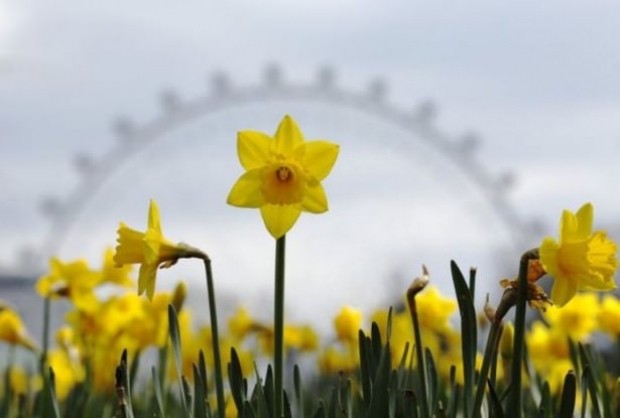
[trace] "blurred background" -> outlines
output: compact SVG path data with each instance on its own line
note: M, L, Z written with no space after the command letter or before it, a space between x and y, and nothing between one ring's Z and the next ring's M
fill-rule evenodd
M66 261L84 257L99 266L105 246L114 246L118 221L144 229L149 198L159 201L165 236L203 248L213 258L220 309L228 313L241 304L268 320L271 312L274 242L264 229L258 211L232 208L224 204L228 191L242 171L236 156L236 131L250 128L272 134L286 112L297 120L308 139L329 139L342 145L339 160L325 183L331 210L323 216L303 215L287 239L287 315L325 328L343 303L369 310L394 304L425 263L433 281L446 294L452 294L448 260L455 259L463 270L478 267L478 296L498 292L497 280L517 274L518 256L546 235L556 236L561 210L577 210L586 200L595 203L595 224L619 239L620 70L620 3L592 0L586 7L557 0L509 4L486 1L451 4L434 2L282 1L208 3L192 1L177 4L150 2L0 1L0 298L12 301L36 328L42 302L33 295L32 283L46 270L49 257L56 254ZM205 289L199 262L186 261L159 276L158 289L171 289L180 278L191 284L191 301L206 322Z

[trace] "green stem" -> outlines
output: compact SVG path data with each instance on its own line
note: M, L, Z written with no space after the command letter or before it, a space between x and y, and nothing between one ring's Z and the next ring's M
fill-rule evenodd
M285 272L285 243L286 245L285 235L276 240L275 279L275 301L274 324L274 375L275 397L275 418L282 418L283 414L283 360L284 356L283 349L284 311Z
M518 289L516 306L515 321L514 346L511 375L511 392L509 396L507 413L509 418L520 418L522 414L522 399L521 376L525 338L525 328L528 276L529 261L538 258L538 249L534 249L523 254L520 261L518 281Z
M224 417L225 411L225 404L223 378L219 339L217 315L213 277L210 259L205 254L202 258L204 263L205 268L209 303L210 316L212 335L212 340L215 368L216 393L218 406L218 417Z
M415 296L413 296L410 302L410 312L412 317L415 342L416 347L415 348L418 371L420 379L421 401L420 399L421 416L430 418L428 402L427 387L426 368L424 358L424 348L422 342L418 315L415 300Z
M39 369L42 376L46 371L47 355L49 343L49 333L51 314L51 301L49 297L44 297L43 323L42 348Z
M487 384L487 380L492 360L496 358L495 353L497 349L497 341L500 334L501 326L501 320L493 320L491 324L484 355L482 367L480 373L475 395L473 409L473 414L474 418L477 418L481 416L481 408L484 395Z

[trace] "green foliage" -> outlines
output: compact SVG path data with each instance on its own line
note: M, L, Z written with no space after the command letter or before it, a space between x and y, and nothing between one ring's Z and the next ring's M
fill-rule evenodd
M510 382L509 366L504 365L505 375L498 375L498 347L502 329L502 322L492 323L490 329L479 328L471 288L476 280L472 272L467 282L454 261L451 266L461 317L461 334L462 364L452 364L447 379L440 371L438 361L433 351L425 345L418 321L414 319L415 344L407 344L398 363L393 365L390 338L392 330L392 313L388 314L387 333L383 336L377 323L372 324L369 333L359 329L358 340L359 368L352 373L318 377L304 374L299 366L289 369L284 379L291 382L290 392L285 391L283 399L283 418L395 418L424 417L469 418L483 416L503 418L508 415L509 395L513 389ZM8 370L3 377L3 388L0 400L0 415L9 418L33 416L65 418L74 416L116 418L166 417L221 418L228 416L216 406L214 394L213 370L209 370L203 352L199 352L197 364L193 364L190 376L183 376L182 358L183 348L175 307L169 306L169 344L159 352L171 355L176 374L176 384L165 385L167 355L159 357L157 365L151 367L148 379L140 378L139 365L141 359L139 353L131 360L125 350L115 370L115 390L107 395L93 392L89 379L75 387L62 402L58 401L55 388L55 372L49 367L43 377L42 386L38 393L19 396L12 391ZM564 377L562 388L557 394L552 393L546 377L534 373L526 352L522 370L528 373L527 384L518 389L523 393L523 415L544 418L571 416L575 413L595 418L610 418L618 415L620 408L620 382L613 387L608 384L609 374L603 359L591 345L570 341L568 345L574 369ZM237 349L232 348L227 369L230 408L234 405L238 418L273 418L276 408L274 372L271 365L265 365L263 373L256 364L253 376L245 376ZM476 367L477 343L479 333L487 333L487 340L481 367ZM414 302L411 314L416 315Z

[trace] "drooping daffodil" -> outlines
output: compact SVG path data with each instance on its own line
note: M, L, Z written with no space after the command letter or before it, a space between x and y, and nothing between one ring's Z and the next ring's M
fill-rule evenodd
M155 290L156 272L159 267L169 267L176 263L179 258L187 257L194 249L183 244L175 244L164 237L161 227L159 210L155 200L150 200L147 229L143 232L133 229L121 222L118 230L117 245L113 259L117 267L129 264L140 264L138 287L138 295L142 295L145 291L148 299L152 300Z
M328 203L325 191L321 183L329 174L336 160L339 150L339 145L324 140L306 141L295 120L287 114L280 123L274 137L261 132L247 130L238 132L237 145L238 156L241 164L246 171L239 178L230 192L227 201L230 205L248 208L259 208L265 225L270 234L277 239L285 235L294 225L302 211L319 214L328 210Z

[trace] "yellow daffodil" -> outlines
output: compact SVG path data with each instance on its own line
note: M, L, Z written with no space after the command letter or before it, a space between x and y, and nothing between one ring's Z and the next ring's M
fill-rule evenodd
M18 345L31 350L36 350L36 345L28 334L24 325L21 319L17 313L11 309L5 308L0 311L0 341L2 341L12 345Z
M86 371L84 367L80 362L73 358L64 349L54 349L48 353L48 359L50 366L54 371L55 381L55 388L58 399L62 401L67 398L67 397L76 384L84 381L86 376Z
M620 338L620 301L616 296L607 295L602 299L600 312L598 317L600 330L608 334L613 338L618 339Z
M274 137L255 131L242 131L238 133L237 147L240 163L246 171L235 183L227 199L228 204L239 207L260 208L264 224L271 235L277 239L286 234L296 222L301 212L322 213L328 210L327 198L321 182L330 172L336 160L339 150L338 145L325 141L305 141L302 133L293 118L287 115L281 121Z
M161 228L159 210L155 201L151 199L150 203L147 228L144 233L133 229L121 222L118 231L116 251L113 258L117 268L129 264L140 264L138 288L139 296L146 291L147 296L151 301L155 292L156 270L160 267L170 267L186 252L184 246L175 244L164 238Z
M598 325L597 320L600 310L600 304L597 295L593 293L581 293L576 295L571 301L561 308L554 306L548 308L543 315L549 324L551 328L571 337L574 341L584 341L588 339L591 333L595 331Z
M599 231L592 232L593 214L593 206L588 202L580 208L575 214L567 210L563 212L560 225L560 237L559 242L549 236L542 241L539 249L541 262L546 272L555 278L551 292L551 298L557 306L564 306L575 295L578 290L597 290L602 291L615 289L614 275L617 267L616 244L606 236L605 232Z
M324 350L318 358L318 366L320 371L324 374L347 373L351 373L355 371L360 361L351 353L347 351L344 352L340 351L333 347L329 347L325 350Z
M228 328L231 335L234 338L238 341L242 341L246 336L250 332L254 329L257 329L258 327L255 321L250 314L246 308L240 307L235 312L228 320Z
M69 262L64 262L55 257L50 260L50 269L48 274L42 276L35 285L37 291L39 295L45 298L68 298L78 309L88 311L92 309L98 302L94 293L94 289L100 281L101 273L91 269L86 261L81 259Z
M450 318L457 308L457 304L455 300L444 297L437 288L430 286L416 296L416 303L420 324L422 328L441 332L451 328L450 322Z
M362 325L362 312L359 310L349 306L344 306L334 319L334 327L339 340L351 343L357 343L359 331Z

